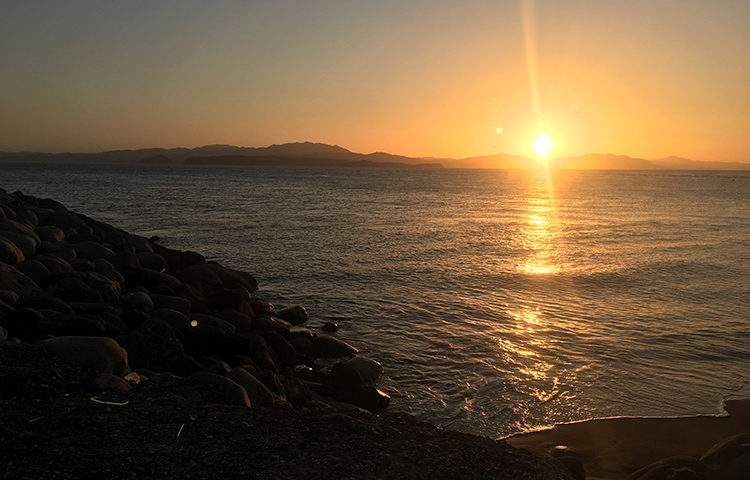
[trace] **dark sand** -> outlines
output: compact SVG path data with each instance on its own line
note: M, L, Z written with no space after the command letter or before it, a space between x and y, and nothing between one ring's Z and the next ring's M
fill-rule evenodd
M678 455L686 455L699 457L720 440L739 433L750 432L750 400L726 401L726 408L730 416L720 417L705 416L674 418L622 418L600 419L560 425L548 430L519 435L506 440L510 445L526 449L542 457L549 457L551 448L557 445L565 445L582 460L588 478L622 479L642 467L667 457Z

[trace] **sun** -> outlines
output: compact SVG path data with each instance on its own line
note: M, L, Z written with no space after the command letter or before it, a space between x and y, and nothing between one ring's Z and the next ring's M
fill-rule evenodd
M549 135L544 132L540 132L537 136L533 143L533 150L540 158L545 159L553 148L554 144L552 140Z

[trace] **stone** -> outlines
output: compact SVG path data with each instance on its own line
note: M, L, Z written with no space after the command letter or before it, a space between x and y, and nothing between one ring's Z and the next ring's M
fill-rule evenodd
M295 326L307 322L309 318L309 316L305 308L299 305L287 308L275 312L275 316L280 318Z
M310 390L305 383L291 375L279 375L279 378L284 388L286 399L294 406L304 406L312 397Z
M165 322L158 319L150 319L143 322L135 331L117 338L118 342L128 351L131 365L135 368L147 368L158 371L170 371L173 365L181 360L185 353L183 345L175 329Z
M31 279L19 271L11 265L0 262L0 290L7 290L15 292L19 297L23 297L34 294L41 293L41 288Z
M103 373L110 373L121 377L129 373L128 354L114 339L103 337L73 336L62 336L39 341L38 345L58 357L71 363Z
M339 327L337 323L333 322L327 322L321 328L323 331L328 332L335 332Z
M72 272L74 271L72 267L69 262L64 259L54 256L42 256L35 259L41 262L49 271L53 276L60 276L66 273Z
M83 272L90 271L95 271L95 265L93 261L80 258L77 258L71 262L71 265L75 271Z
M150 294L155 308L164 308L178 311L186 315L190 314L191 307L191 303L189 299L178 296L158 294Z
M248 315L232 309L225 309L217 314L219 317L227 321L233 325L238 333L244 333L252 330L252 318Z
M255 316L256 315L271 315L274 311L274 307L271 303L252 298L250 300L250 305Z
M190 318L183 313L169 308L158 308L151 312L151 318L158 318L164 321L173 327L183 332L185 332L191 328L192 328Z
M54 244L50 244L53 245L53 251L49 252L49 255L62 259L69 263L73 262L77 257L76 251L73 246L64 241Z
M145 252L136 253L141 267L159 272L164 272L167 267L167 263L165 259L160 255L152 252L144 251Z
M154 303L148 293L139 291L135 292L130 291L122 295L122 303L124 307L134 310L139 310L143 312L148 313L154 310Z
M15 292L11 290L0 290L0 303L4 303L5 305L12 306L17 304L19 300L19 295ZM24 304L20 306L25 306Z
M26 258L32 258L36 253L36 249L40 242L36 241L33 237L25 233L8 231L4 231L0 234L2 236L14 244L20 250L21 250Z
M252 329L258 331L272 331L280 334L285 337L289 335L291 325L287 322L281 319L276 318L269 315L260 315L253 318Z
M353 355L359 352L358 350L345 342L329 336L323 335L316 337L313 341L313 353L315 357L324 358L333 358Z
M17 209L16 210L15 221L22 222L34 227L38 224L39 220L35 212L27 207L22 207Z
M78 257L89 260L93 260L101 258L108 259L114 258L115 254L112 250L100 244L93 241L82 241L73 245L77 256Z
M295 349L284 337L277 333L272 331L265 331L259 333L266 341L269 346L275 352L282 363L288 366L293 366L296 362L296 353Z
M40 311L26 307L21 307L0 316L0 324L8 330L10 336L17 337L24 341L30 341L37 337L40 333L39 324L44 320L44 316Z
M727 438L719 442L713 446L701 457L701 461L711 468L714 478L719 478L723 480L746 480L750 470L750 433L742 433Z
M58 242L62 242L65 238L65 234L63 230L53 225L45 225L41 226L37 226L35 229L35 232L41 241L53 243Z
M97 259L93 261L94 265L94 271L106 277L111 280L119 283L123 287L125 283L125 280L121 273L115 269L115 268L108 260L104 259Z
M16 268L34 281L38 285L43 288L49 285L52 275L48 268L41 261L34 259L28 259L17 264Z
M192 384L198 387L202 398L206 401L231 405L250 407L251 403L247 393L244 388L227 377L222 376L206 372L197 372L186 379Z
M374 360L364 357L357 356L345 362L345 365L354 370L359 374L366 384L374 385L378 382L384 371L382 364Z
M191 320L197 321L198 325L204 324L205 325L210 325L218 328L222 330L228 336L234 335L236 332L236 328L229 322L218 317L212 315L196 313L192 313L191 316Z
M71 315L58 315L51 317L46 317L37 324L37 335L46 334L51 334L57 336L103 336L106 330L106 322L101 318L89 315L77 314Z
M121 271L128 285L140 285L152 290L156 286L162 285L168 288L172 294L179 292L182 282L173 276L166 273L156 271L143 268L128 268Z
M295 363L308 363L313 355L313 351L312 342L309 338L299 337L291 337L288 342L294 347L297 357Z
M274 395L263 383L250 373L244 369L238 368L234 368L225 376L243 387L246 391L251 403L255 407L273 407Z
M656 462L640 469L630 475L627 480L708 480L708 467L697 458L688 456L674 456Z
M0 262L2 262L13 265L23 262L25 259L24 253L10 240L0 233Z
M337 400L352 404L365 409L373 413L379 413L386 409L390 401L390 397L386 394L373 386L366 385L360 387L337 391L335 397Z

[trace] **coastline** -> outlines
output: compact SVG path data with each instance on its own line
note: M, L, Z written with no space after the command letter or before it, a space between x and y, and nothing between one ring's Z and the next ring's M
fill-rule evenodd
M527 450L541 457L551 457L555 446L565 446L570 453L580 459L588 476L606 478L614 480L625 478L642 468L666 458L677 456L701 457L720 441L733 436L750 433L750 399L725 401L726 416L699 416L666 418L654 417L645 418L627 417L596 419L557 425L550 429L516 435L506 438L507 444Z
M199 478L218 478L255 469L255 478L482 478L569 478L598 477L619 478L666 456L677 454L698 456L728 433L750 431L749 401L732 402L730 417L710 418L696 424L688 419L604 419L561 425L547 432L534 432L500 441L438 429L402 414L384 413L388 398L376 386L382 370L377 361L356 357L357 349L323 333L303 328L308 316L302 307L280 310L251 296L258 283L248 274L208 262L197 252L179 252L68 210L59 203L0 191L3 249L0 267L0 351L3 367L0 377L3 392L1 449L10 454L3 470L8 478L61 477L89 473L115 456L123 470L111 477L128 478L134 471L149 476L178 476L192 472ZM75 337L116 338L105 356L71 354L81 345L60 345L56 339ZM188 425L201 417L200 438L184 436L194 442L168 463L163 459ZM156 448L133 458L97 441L102 434L112 443L136 443L144 438ZM304 366L317 356L337 359L338 371L317 372ZM238 459L237 449L251 437L264 444L262 454ZM549 446L567 444L568 451L549 460ZM34 466L18 461L30 452L40 461ZM278 474L284 461L305 463ZM731 418L732 428L715 428L720 418ZM53 355L66 358L84 369L73 368ZM294 449L284 442L298 434ZM531 450L535 457L505 445ZM195 459L212 455L216 458L196 463ZM215 467L217 457L225 469Z

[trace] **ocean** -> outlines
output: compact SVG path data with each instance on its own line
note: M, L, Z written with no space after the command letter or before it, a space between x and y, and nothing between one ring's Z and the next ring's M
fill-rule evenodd
M390 410L405 411L439 426L496 438L564 422L615 416L659 416L720 415L724 399L750 397L750 172L647 171L522 171L442 169L366 169L136 165L86 165L0 164L0 188L55 199L83 214L145 236L158 235L166 247L195 250L223 264L252 272L262 286L256 296L280 305L302 304L309 310L311 328L332 320L342 326L335 335L385 365L381 389L392 395Z

